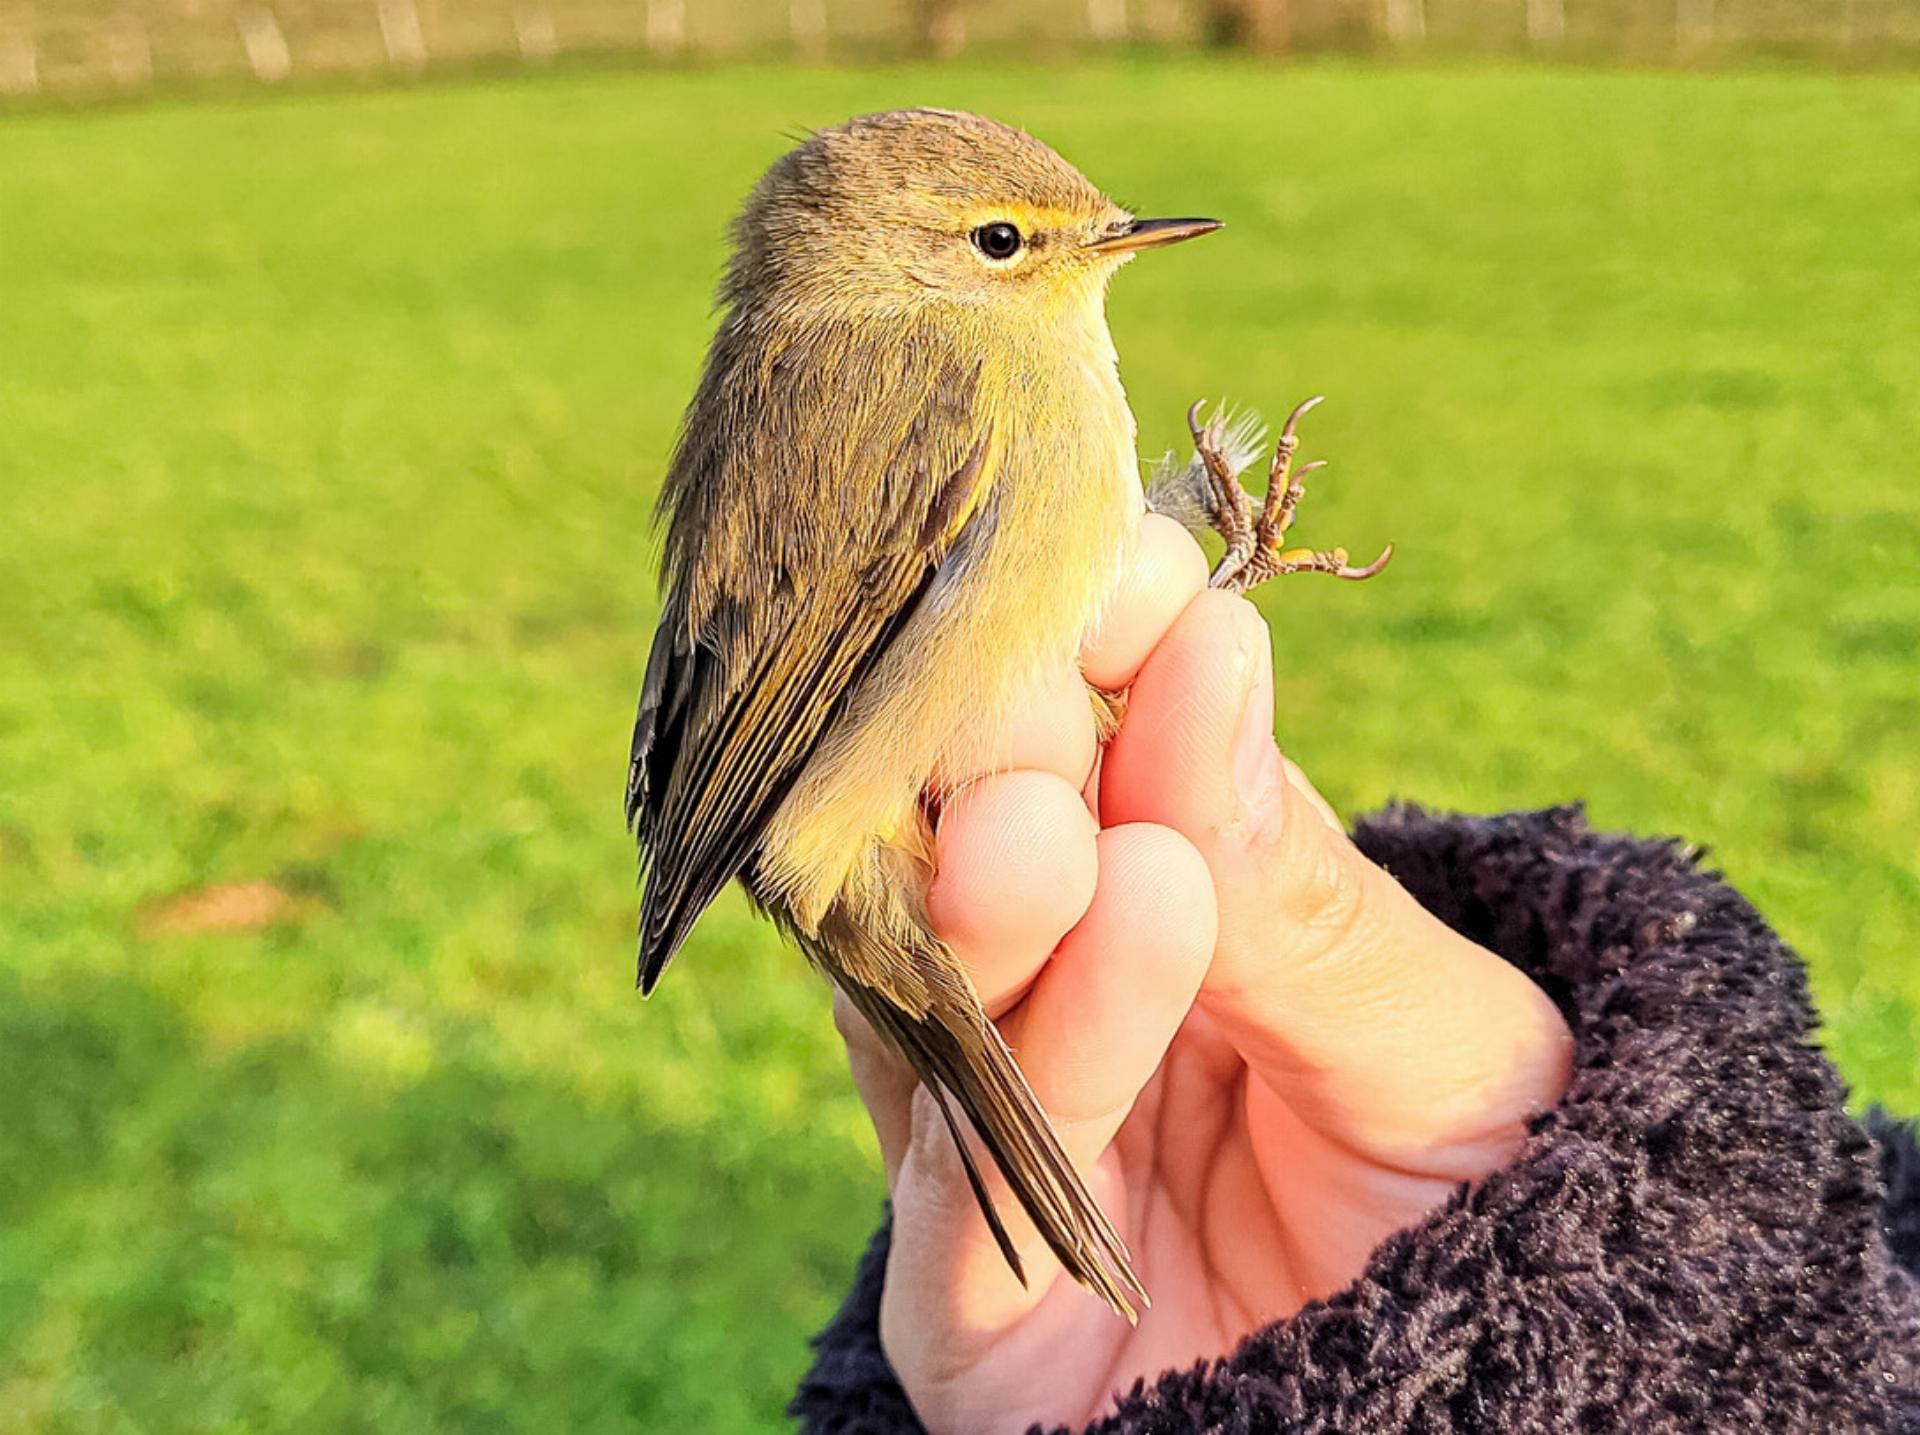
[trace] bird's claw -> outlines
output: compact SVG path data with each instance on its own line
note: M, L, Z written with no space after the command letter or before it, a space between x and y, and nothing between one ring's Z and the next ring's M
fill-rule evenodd
M1269 470L1269 485L1257 513L1223 452L1224 419L1219 413L1203 424L1201 416L1205 401L1198 401L1188 410L1187 421L1196 452L1209 479L1209 517L1228 548L1211 575L1210 587L1242 594L1273 577L1296 572L1319 572L1351 581L1362 581L1380 572L1392 558L1391 543L1370 564L1352 567L1346 550L1283 549L1282 542L1305 495L1304 476L1326 466L1325 459L1295 466L1299 421L1324 399L1314 395L1293 408L1277 438Z

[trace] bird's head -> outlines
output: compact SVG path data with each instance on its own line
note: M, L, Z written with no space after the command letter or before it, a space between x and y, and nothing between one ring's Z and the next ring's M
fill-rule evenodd
M1027 134L979 116L946 110L914 109L863 116L813 135L774 164L752 193L735 227L736 252L723 295L728 302L863 315L910 313L932 306L995 306L1039 313L1099 303L1108 277L1135 253L1210 232L1220 226L1210 219L1140 220L1112 201L1052 149Z

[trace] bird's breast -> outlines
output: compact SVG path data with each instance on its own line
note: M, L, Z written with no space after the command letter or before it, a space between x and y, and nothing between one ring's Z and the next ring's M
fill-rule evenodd
M947 753L996 749L998 732L1049 667L1075 664L1080 644L1116 586L1142 510L1132 419L1112 363L1068 361L994 385L985 394L998 461L990 489L936 577L926 600L852 698L772 825L763 866L783 890L793 917L806 926L822 912L857 864L870 859L875 841L896 840L918 820L918 798Z

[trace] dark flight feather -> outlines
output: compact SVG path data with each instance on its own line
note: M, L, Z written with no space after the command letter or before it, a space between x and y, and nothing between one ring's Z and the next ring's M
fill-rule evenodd
M667 550L672 589L651 653L633 735L625 808L641 847L646 885L639 931L638 984L650 992L702 910L750 861L774 814L859 683L910 618L991 482L988 434L973 412L974 369L936 357L934 344L896 347L891 357L865 354L856 335L797 335L786 359L762 366L740 363L723 330L670 473L665 499L674 517ZM798 537L785 529L797 508L779 497L801 482L821 491L878 492L891 501L864 505L839 528ZM782 421L794 412L832 416L802 432Z
M988 1193L970 1147L951 1112L949 1097L965 1112L1014 1195L1065 1270L1131 1321L1147 1299L1123 1242L1089 1194L997 1028L974 1000L946 1003L924 1017L916 1017L856 983L842 988L879 1035L908 1061L932 1094L959 1152L966 1178L999 1250L1023 1286L1027 1277L1009 1232Z

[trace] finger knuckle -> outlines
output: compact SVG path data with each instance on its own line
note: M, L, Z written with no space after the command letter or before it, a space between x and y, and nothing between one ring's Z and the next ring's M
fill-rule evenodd
M1363 867L1331 843L1315 843L1310 846L1304 861L1295 864L1285 907L1298 931L1301 945L1311 951L1326 951L1351 945L1365 928L1369 883ZM1309 821L1316 820L1303 810L1297 817Z

